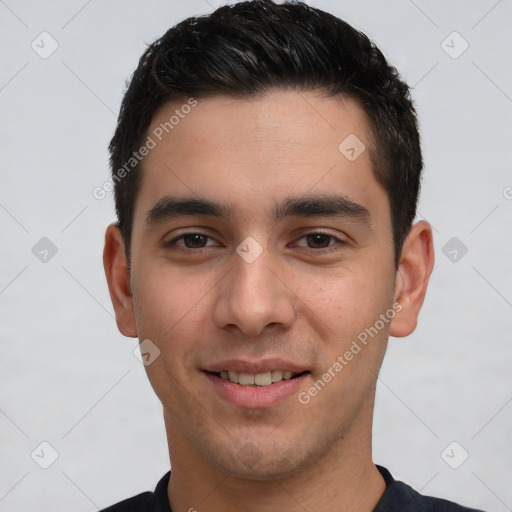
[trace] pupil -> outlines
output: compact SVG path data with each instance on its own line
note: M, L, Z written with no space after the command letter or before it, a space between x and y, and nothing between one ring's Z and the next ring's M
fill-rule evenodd
M204 247L205 246L206 238L204 235L198 234L193 234L189 235L185 235L184 240L186 246L190 248Z
M331 238L329 235L321 234L312 234L307 236L308 245L318 248L318 247L322 248L328 246Z

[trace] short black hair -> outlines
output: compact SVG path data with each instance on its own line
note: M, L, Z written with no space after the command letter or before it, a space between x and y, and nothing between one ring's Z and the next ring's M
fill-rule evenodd
M129 260L134 207L140 183L141 167L133 157L146 139L149 126L156 111L168 102L223 95L238 98L252 98L274 89L323 92L328 98L338 96L355 100L363 109L369 121L372 143L369 149L374 175L389 197L395 258L398 263L403 243L410 230L416 211L423 165L416 114L407 85L372 41L364 34L337 17L298 1L276 4L271 0L251 0L225 6L206 16L188 18L169 30L147 48L134 72L122 102L116 130L109 147L118 222Z

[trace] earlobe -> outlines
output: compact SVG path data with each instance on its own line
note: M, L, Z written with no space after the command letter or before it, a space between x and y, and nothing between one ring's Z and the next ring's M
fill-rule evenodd
M415 330L419 313L425 297L429 279L434 264L433 240L431 227L426 221L420 221L412 226L410 233L404 243L398 268L395 284L395 303L401 304L401 309L390 324L390 335L396 337L403 337L409 335Z
M120 231L116 224L112 224L108 226L105 236L105 243L103 255L103 262L110 295L115 312L117 326L122 334L129 337L137 337L137 332L135 320L133 298L130 283L130 273L128 267L123 239Z

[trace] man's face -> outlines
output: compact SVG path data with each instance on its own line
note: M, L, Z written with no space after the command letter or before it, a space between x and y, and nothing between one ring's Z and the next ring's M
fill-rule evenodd
M369 148L369 130L363 111L352 101L323 98L310 92L275 91L253 100L237 100L222 96L199 100L197 104L144 159L141 185L135 207L131 252L131 282L138 339L150 339L161 353L147 368L149 378L164 407L172 454L188 454L231 474L262 480L291 474L336 453L347 455L370 436L375 379L384 355L389 327L388 322L371 338L340 370L331 370L362 332L374 325L394 305L396 277L388 196L372 174L368 149L353 160L352 144L339 146L352 133ZM170 118L181 105L174 104L163 107L153 119L148 135ZM307 392L329 368L334 375L316 394Z

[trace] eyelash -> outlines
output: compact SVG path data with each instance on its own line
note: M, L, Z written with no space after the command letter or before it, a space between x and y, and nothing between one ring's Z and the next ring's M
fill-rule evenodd
M172 239L164 244L166 247L177 246L178 241L183 239L187 236L196 235L202 236L207 238L213 240L213 237L211 237L200 232L187 232ZM194 250L204 249L206 247L202 247L197 249L189 248L185 246L178 246L185 250L195 251Z
M307 233L306 233L297 239L294 243L296 243L300 240L307 238L309 236L322 235L330 238L329 242L334 241L334 243L329 243L328 247L316 248L307 247L302 246L301 249L310 250L316 252L321 252L325 253L339 250L340 246L344 246L348 244L348 242L337 237L332 234L321 231L312 231ZM177 242L184 239L186 236L195 235L199 235L211 240L214 238L200 232L186 232L164 243L165 248L178 247L182 250L187 251L193 251L197 252L212 246L208 246L196 248L191 248L184 246L178 245Z

